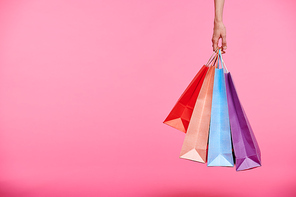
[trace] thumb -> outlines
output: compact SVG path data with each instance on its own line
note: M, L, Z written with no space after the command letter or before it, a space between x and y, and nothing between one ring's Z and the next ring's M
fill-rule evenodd
M222 51L224 51L224 53L227 48L226 35L223 35L222 38Z

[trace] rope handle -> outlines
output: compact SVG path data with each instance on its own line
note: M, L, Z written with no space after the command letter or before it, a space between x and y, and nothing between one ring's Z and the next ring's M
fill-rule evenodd
M213 60L217 58L218 53L218 49L220 48L217 48L212 54L207 63L206 64L207 67ZM215 55L215 56L214 57L214 55Z

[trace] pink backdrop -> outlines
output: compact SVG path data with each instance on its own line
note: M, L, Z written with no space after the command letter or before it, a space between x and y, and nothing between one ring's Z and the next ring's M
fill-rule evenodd
M232 74L240 97L261 148L263 166L250 171L236 172L235 168L209 167L200 163L179 159L179 155L185 134L162 123L187 85L212 53L211 42L213 23L213 1L182 0L118 0L106 1L86 0L82 1L66 0L41 1L37 0L0 0L0 193L1 197L54 197L136 196L201 196L205 197L260 196L296 196L295 184L296 180L295 117L295 101L296 79L295 75L296 29L295 23L296 3L292 0L233 1L225 0L224 19L227 30L228 51L224 56L225 62Z

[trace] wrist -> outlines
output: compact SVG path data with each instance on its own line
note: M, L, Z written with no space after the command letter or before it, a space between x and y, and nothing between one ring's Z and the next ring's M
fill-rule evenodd
M218 17L215 17L214 19L214 23L223 23L223 22L222 18Z

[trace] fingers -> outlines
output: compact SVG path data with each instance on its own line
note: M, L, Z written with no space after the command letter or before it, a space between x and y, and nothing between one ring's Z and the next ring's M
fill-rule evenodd
M213 35L212 39L212 43L213 51L217 51L215 50L219 48L218 45L220 37L222 40L221 52L224 54L226 51L225 51L227 48L226 36L225 34L220 36Z
M212 43L213 51L217 51L215 50L219 47L218 46L219 37L218 37L214 35L213 35L212 39Z
M218 47L219 39L221 38L213 36L212 41L212 42L213 51L217 51L215 50L219 48ZM222 36L222 44L221 49L222 53L225 53L225 51L227 48L226 36Z

